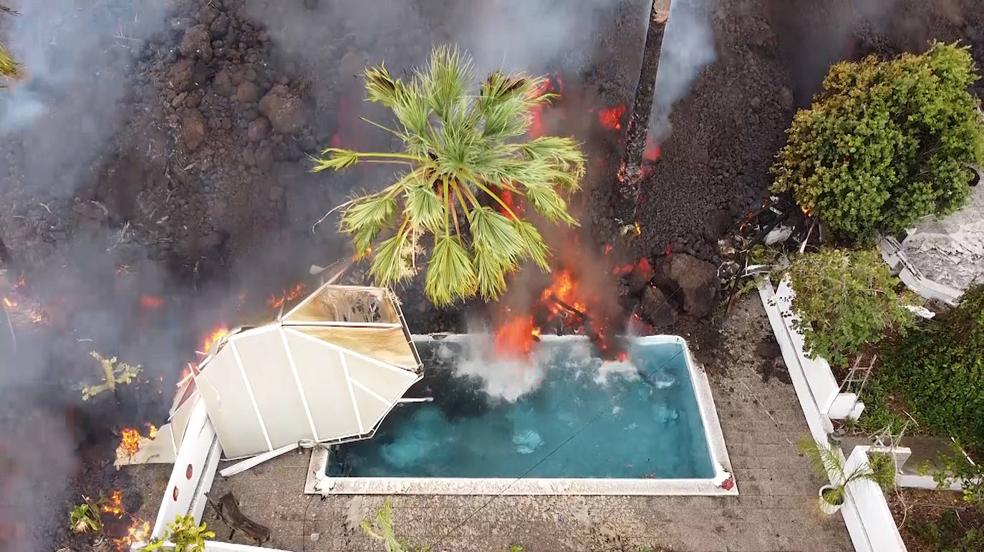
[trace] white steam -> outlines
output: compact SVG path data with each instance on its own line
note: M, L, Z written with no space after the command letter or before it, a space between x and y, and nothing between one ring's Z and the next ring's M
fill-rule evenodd
M664 33L655 86L654 107L649 126L650 134L658 141L665 139L671 132L669 118L674 104L686 96L703 69L716 59L710 8L711 0L673 0L668 21Z

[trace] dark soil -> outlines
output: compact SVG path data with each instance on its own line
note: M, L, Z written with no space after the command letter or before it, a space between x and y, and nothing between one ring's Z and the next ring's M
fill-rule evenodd
M64 523L70 504L128 484L126 473L110 467L119 427L163 419L181 362L190 360L201 336L218 323L236 324L271 314L265 299L306 276L310 264L324 265L351 252L345 240L334 232L334 217L311 230L325 210L342 202L353 189L373 186L388 173L310 175L307 156L338 139L351 147L389 148L388 137L367 129L358 118L373 111L363 103L357 74L366 63L387 59L423 61L431 43L452 37L450 20L478 7L445 1L406 6L407 19L383 22L377 35L365 35L341 1L156 0L128 3L98 0L90 10L110 10L120 24L119 33L99 43L102 73L85 83L85 93L57 98L72 117L53 116L44 124L66 130L64 143L41 143L42 128L5 132L0 151L0 259L9 284L0 284L1 296L23 275L28 285L15 291L23 301L44 305L45 323L17 326L18 349L0 372L0 465L13 465L0 471L0 539L17 543L11 549L87 549L87 540L68 536ZM830 62L844 57L922 49L929 38L966 41L984 67L984 0L862 2L858 5L892 4L891 9L854 10L850 1L726 0L713 4L716 58L672 112L672 132L661 144L662 156L641 186L637 237L611 215L618 137L596 125L597 109L629 102L634 90L643 32L637 17L647 9L641 0L606 9L592 50L566 54L588 60L564 76L564 100L546 119L558 130L584 139L592 159L583 194L572 203L584 222L581 242L557 241L561 252L579 243L596 252L611 243L622 261L685 252L717 266L721 260L716 241L730 231L737 219L767 196L769 166L797 105L806 105ZM122 390L122 402L80 403L77 386L98 376L87 351L94 349L145 366L144 382L134 390ZM425 302L419 284L400 291L412 331L463 331L475 305L439 310ZM698 358L725 371L713 354L719 339L716 323L681 314L666 331L694 337ZM81 155L72 127L99 126L99 146L92 155ZM138 14L149 5L167 11L167 26L141 34ZM92 97L113 108L94 122L78 119ZM162 297L165 306L147 311L138 306L145 294ZM53 471L69 474L69 490L48 476ZM35 94L55 94L41 85L28 85ZM24 441L38 444L32 453L18 451ZM363 268L354 269L349 281L363 280ZM680 299L667 289L670 303L680 307ZM316 35L304 34L305 25L316 25ZM113 84L125 83L117 99Z
M964 501L961 493L926 490L904 489L889 498L889 505L906 547L911 552L936 552L943 549L952 550L980 550L974 547L984 544L984 512ZM978 535L977 540L972 543L966 541L962 548L957 544L971 531L976 531Z

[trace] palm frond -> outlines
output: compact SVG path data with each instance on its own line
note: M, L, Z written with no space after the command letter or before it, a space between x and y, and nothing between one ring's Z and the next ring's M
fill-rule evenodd
M357 255L363 255L369 251L372 243L381 231L389 225L397 212L397 202L390 194L380 194L366 196L355 200L343 211L338 228L352 237Z
M17 77L19 74L19 66L9 54L3 45L0 43L0 77Z
M549 271L550 267L548 261L550 254L549 248L537 228L531 223L522 220L518 220L513 222L520 237L522 246L527 256L538 266L545 271Z
M403 83L398 79L394 79L383 63L377 66L367 67L364 72L365 87L368 101L380 103L389 108L391 108L399 102L404 94Z
M425 284L425 293L438 306L448 305L459 299L467 298L475 293L478 283L475 267L466 249L459 238L455 236L437 235L428 268Z
M468 85L472 79L472 62L469 56L463 54L455 47L444 45L435 48L432 52L430 64L426 71L419 74L422 91L426 97L431 109L443 119L447 119L455 111L464 110L467 100L466 95Z
M312 171L316 173L326 170L342 170L352 166L358 163L360 159L358 152L352 150L337 148L327 148L321 151L321 157L317 157L313 158L315 164Z
M551 186L538 183L534 184L530 181L526 181L525 196L530 205L539 213L549 220L561 222L573 226L577 224L576 220L568 212L566 202Z
M536 138L522 144L520 148L527 159L537 161L545 161L551 163L555 169L570 175L570 180L563 182L568 188L575 188L584 174L585 166L585 157L576 141L567 137L546 136Z
M413 267L413 247L408 226L404 224L396 234L380 243L373 256L369 272L378 286L390 286L413 276L416 272Z
M521 235L515 226L506 217L487 207L478 207L469 212L469 223L480 292L484 298L491 300L497 298L505 288L505 274L516 269L524 252Z
M442 227L445 216L445 205L433 188L434 179L428 180L419 179L408 184L405 188L405 215L415 227L422 228L435 233Z

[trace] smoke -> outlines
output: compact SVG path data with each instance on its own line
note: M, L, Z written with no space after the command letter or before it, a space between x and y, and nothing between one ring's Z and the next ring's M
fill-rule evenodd
M128 81L126 77L146 39L164 26L164 2L157 0L47 0L22 2L13 6L21 15L8 17L7 46L26 69L25 81L0 94L0 137L6 145L19 144L17 170L24 175L24 185L49 194L70 195L89 173L89 166L118 127L121 115L119 104Z
M716 59L711 18L711 0L672 0L669 18L664 33L656 80L654 98L654 107L649 126L650 135L658 142L665 139L672 130L669 119L674 104L686 96L703 69Z

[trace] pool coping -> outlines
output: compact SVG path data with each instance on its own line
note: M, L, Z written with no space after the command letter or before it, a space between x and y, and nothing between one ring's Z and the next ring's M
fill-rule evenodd
M327 477L326 470L331 453L329 448L319 446L312 451L304 490L304 494L331 495L563 495L648 495L735 496L739 494L711 390L705 371L695 360L686 341L682 337L671 335L633 337L640 344L677 343L683 347L692 385L701 417L705 437L715 474L712 478L653 479L625 478L461 478L411 477ZM541 341L584 340L585 336L565 336L543 335ZM414 335L413 340L461 339L461 333L439 337Z

